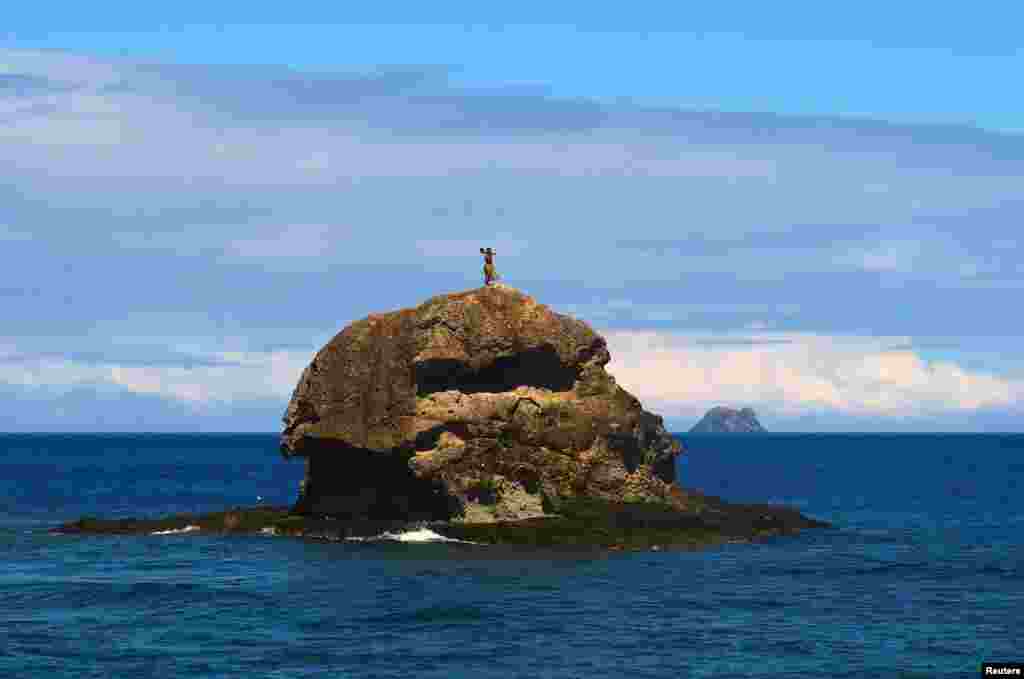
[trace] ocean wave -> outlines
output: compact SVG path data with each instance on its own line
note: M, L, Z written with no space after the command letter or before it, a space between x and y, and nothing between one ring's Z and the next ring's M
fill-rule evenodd
M150 534L152 535L168 535L188 533L200 530L200 527L195 525L188 525L179 529L170 529L162 531L155 531Z
M397 532L385 532L377 536L365 537L346 537L346 541L362 542L393 541L407 543L431 543L436 542L470 544L476 545L480 543L450 538L437 533L427 528L418 528Z

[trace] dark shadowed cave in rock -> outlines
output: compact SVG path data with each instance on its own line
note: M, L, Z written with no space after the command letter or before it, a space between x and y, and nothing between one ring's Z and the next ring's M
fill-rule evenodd
M423 396L442 391L455 390L468 394L486 392L507 392L521 386L529 386L548 389L552 391L566 391L571 390L579 372L573 367L564 366L553 346L546 346L525 350L510 356L499 358L478 370L474 370L463 361L452 359L436 359L420 362L415 367L416 395Z
M408 464L412 451L383 453L351 446L341 441L308 439L302 453L307 456L308 484L293 510L300 514L345 519L400 520L447 520L461 512L460 501L448 493L443 483L416 478Z

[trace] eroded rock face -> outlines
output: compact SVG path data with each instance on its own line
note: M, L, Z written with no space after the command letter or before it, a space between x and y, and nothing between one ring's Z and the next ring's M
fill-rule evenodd
M495 285L432 298L415 308L373 315L348 326L319 351L300 379L284 417L283 454L307 457L307 476L295 510L307 514L376 519L461 519L474 522L525 518L556 510L563 500L584 496L617 501L651 501L682 508L686 498L675 486L675 459L682 447L664 429L661 418L643 410L638 400L619 387L603 367L611 360L604 340L583 322L555 312L515 289Z

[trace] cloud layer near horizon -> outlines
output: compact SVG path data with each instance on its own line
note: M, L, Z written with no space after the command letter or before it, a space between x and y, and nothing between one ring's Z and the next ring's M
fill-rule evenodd
M829 426L888 427L902 414L928 417L992 411L1020 423L1023 319L1012 313L1024 282L1018 226L1024 214L1024 137L963 127L917 126L754 113L698 112L551 98L539 92L510 89L471 90L450 85L442 68L409 68L370 73L305 73L277 67L206 67L105 60L71 53L0 49L0 239L10 263L0 275L0 294L7 316L0 381L27 395L24 422L46 422L39 394L111 388L188 405L198 414L245 403L283 403L312 351L347 319L418 302L434 293L478 284L477 244L494 245L506 281L608 330L619 378L640 396L683 419L722 401L742 401L784 422L817 411ZM690 345L698 328L723 341L755 330L761 340L747 345Z
M614 358L608 369L621 385L669 417L695 419L715 405L754 405L758 411L776 421L794 420L809 414L843 415L860 420L876 420L885 428L900 427L900 421L939 417L951 413L1014 410L1023 415L1020 405L1024 398L1024 379L1010 379L967 370L953 361L927 361L908 345L908 338L834 337L804 334L770 333L733 337L718 335L711 339L673 333L612 331L606 335Z
M1024 381L968 370L951 361L927 361L907 345L907 338L831 337L804 334L766 333L735 335L645 331L604 330L613 358L607 369L620 384L678 429L686 427L715 405L754 405L762 418L785 429L808 417L875 423L879 430L903 430L909 423L947 418L951 429L959 428L954 414L1010 412L1018 417L1024 415ZM36 395L66 396L86 389L109 395L120 393L178 403L201 422L204 414L222 415L237 404L257 404L266 409L282 408L317 347L308 350L284 349L261 352L222 352L211 355L180 355L178 363L139 365L98 357L33 357L13 352L10 347L0 352L0 383ZM66 411L54 423L71 416Z

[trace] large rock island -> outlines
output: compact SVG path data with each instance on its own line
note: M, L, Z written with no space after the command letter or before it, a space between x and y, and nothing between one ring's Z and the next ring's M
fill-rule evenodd
M417 307L368 317L347 327L320 350L302 376L287 409L282 444L284 455L307 458L307 475L295 510L303 514L349 518L461 519L476 522L542 517L568 500L586 498L617 502L652 502L685 509L687 500L675 484L675 459L682 451L680 443L665 431L661 418L648 412L604 370L610 358L604 339L582 321L558 314L513 288L496 285L435 297Z
M584 322L556 312L520 291L497 284L431 298L416 307L371 315L346 327L320 350L302 374L285 413L280 447L285 458L304 458L307 470L294 506L275 515L236 511L233 524L274 533L343 538L401 526L427 525L445 537L492 543L617 546L694 545L788 533L823 525L785 507L731 504L679 487L676 460L683 448L664 428L662 418L647 411L604 370L611 357L604 339ZM220 530L221 518L160 523L164 531L194 524L198 530ZM68 531L101 532L102 520L65 526ZM109 522L110 532L142 532L144 525Z

